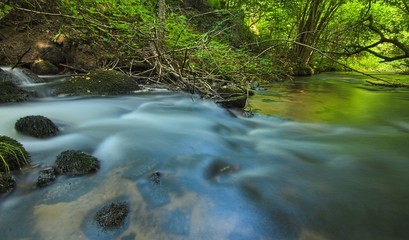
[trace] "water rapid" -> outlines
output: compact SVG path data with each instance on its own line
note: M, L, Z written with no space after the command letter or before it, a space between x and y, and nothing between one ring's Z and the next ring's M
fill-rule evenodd
M409 153L408 144L409 120L405 114L389 119L387 114L382 121L365 125L294 120L259 114L252 118L238 117L212 103L187 94L167 92L142 92L129 96L107 97L47 97L24 103L0 105L0 134L12 137L20 141L32 156L33 165L39 165L16 176L18 187L16 191L0 198L0 239L243 239L405 239L409 234L409 206L406 202L409 198ZM59 177L56 183L41 189L35 189L34 184L40 167L53 165L57 154L68 149L82 150L96 156L101 162L101 169L95 174L82 177ZM19 118L28 115L43 115L53 120L62 131L58 136L41 140L21 135L14 130L14 124ZM96 211L111 201L126 201L130 207L130 213L124 226L115 231L103 231L97 227L93 219ZM406 112L409 105L407 92L400 110ZM159 181L152 183L153 173L160 173Z

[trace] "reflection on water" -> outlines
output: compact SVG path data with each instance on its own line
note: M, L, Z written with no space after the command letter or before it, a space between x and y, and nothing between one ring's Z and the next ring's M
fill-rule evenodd
M16 176L19 188L9 195L0 198L0 239L244 239L405 239L408 235L409 206L408 143L409 121L406 110L409 104L407 91L398 93L395 116L378 114L375 122L373 117L362 118L364 127L347 118L344 123L329 117L313 121L319 114L298 122L259 114L250 119L236 117L212 103L184 94L164 93L138 93L133 96L72 98L46 98L32 102L0 105L0 133L20 140L31 154L33 162L44 166L53 164L57 155L63 150L72 149L87 151L101 160L101 168L96 174L82 177L60 177L54 184L42 189L32 189L39 169L28 171ZM389 91L374 91L356 83L341 83L339 90L330 82L323 86L310 86L305 82L296 95L289 90L281 103L270 102L275 108L295 99L301 102L314 97L309 93L313 87L316 94L330 94L343 99L348 84L354 93L346 96L344 101L355 102L346 97L365 92L377 107ZM62 128L61 135L50 139L36 139L18 134L12 127L19 117L38 114L51 118ZM131 211L123 227L113 232L100 231L93 220L94 213L104 205L116 200L128 202ZM348 109L367 105L369 100L363 96L364 105L357 103ZM311 102L311 108L319 108L319 104ZM335 110L342 113L339 105ZM303 109L306 113L313 110ZM322 99L324 105L328 100ZM289 118L293 116L280 115Z
M368 77L352 73L326 73L311 77L299 78L292 82L281 83L273 84L267 87L265 91L260 91L250 100L255 111L260 113L273 115L296 120L312 122L360 124L375 124L389 119L400 118L404 115L408 120L409 116L409 111L402 111L402 105L408 104L408 89L396 89L372 86L364 83ZM388 79L384 74L379 76ZM399 77L399 75L393 75Z

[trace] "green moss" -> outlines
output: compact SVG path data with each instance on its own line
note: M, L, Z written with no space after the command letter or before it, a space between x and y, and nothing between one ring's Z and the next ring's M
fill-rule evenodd
M76 76L72 77L68 80L62 83L58 87L57 94L74 95L112 95L127 94L133 91L140 89L138 85L135 80L125 74L117 71L111 70L105 71L96 71L88 74L84 76Z
M79 151L72 150L68 150L61 153L57 156L56 164L57 171L62 174L69 175L82 175L90 173L97 171L100 167L100 163L98 159L86 153Z
M8 173L10 171L14 170L19 169L29 164L29 155L25 149L22 144L17 141L16 140L6 136L0 136L0 172L4 172Z

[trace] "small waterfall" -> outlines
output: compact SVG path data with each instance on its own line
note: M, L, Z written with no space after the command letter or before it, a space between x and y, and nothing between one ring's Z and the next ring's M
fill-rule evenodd
M44 82L43 80L34 73L27 69L21 68L15 68L13 69L9 67L0 67L1 70L4 70L0 72L0 80L7 80L11 81L17 85L22 86L38 83L40 83Z

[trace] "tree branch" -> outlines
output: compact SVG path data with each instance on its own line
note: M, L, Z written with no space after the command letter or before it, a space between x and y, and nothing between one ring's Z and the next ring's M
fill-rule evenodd
M371 31L379 35L380 39L380 40L374 43L367 46L352 46L353 48L357 48L356 50L352 52L347 54L349 56L360 53L365 51L373 55L382 59L384 60L380 62L389 62L402 59L409 58L409 47L404 44L397 39L395 38L390 38L386 37L384 33L376 27L374 25L373 18L374 17L370 16L366 19L370 22L367 26ZM371 49L383 43L388 43L392 44L403 52L405 54L403 54L396 56L390 57L380 53L373 50Z

